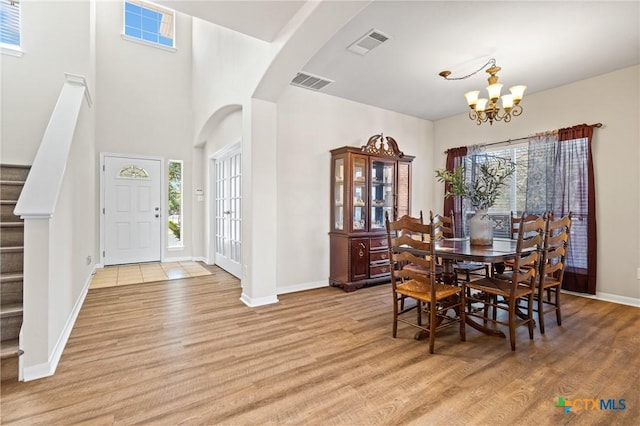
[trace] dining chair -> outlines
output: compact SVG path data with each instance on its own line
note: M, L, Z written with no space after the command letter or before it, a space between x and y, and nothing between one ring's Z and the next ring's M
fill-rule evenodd
M404 216L396 221L390 221L387 214L385 220L388 242L394 308L392 334L395 339L397 335L398 321L412 326L429 335L429 352L434 354L435 335L438 330L459 323L461 341L465 341L465 298L460 287L437 282L436 276L434 223L422 224ZM396 264L408 263L422 266L427 273L417 273L410 270L395 268ZM416 302L406 307L403 302L404 297L412 299ZM407 313L416 309L416 319L412 321ZM414 235L419 234L424 237L419 239L408 235L407 231ZM423 320L423 314L427 314L426 325Z
M511 239L517 239L519 234L520 226L523 220L526 221L532 221L542 217L545 221L547 217L552 217L552 213L542 215L532 214L528 214L523 212L523 216L517 216L516 212L511 211L510 216L510 231ZM508 272L513 270L514 263L513 259L509 259L504 262L504 270L508 274L501 273L505 276L511 276ZM501 275L496 271L497 269L494 264L492 268L495 275ZM531 266L529 265L522 265L521 263L520 268L526 268Z
M420 265L412 263L406 263L403 265L401 265L403 270L411 271L420 274L426 274L428 273L427 269ZM407 221L410 221L422 224L424 223L423 218L423 213L421 209L419 217L414 217L406 215L402 217ZM416 235L407 229L402 229L398 231L399 235L405 234L414 238L418 238L424 241L424 235L422 234ZM436 263L436 278L440 281L442 277L442 266Z
M488 277L490 274L489 269L489 265L481 262L465 261L453 261L454 279L457 282L459 274L464 274L466 281L471 281L471 275ZM451 210L448 216L439 214L434 215L433 211L430 211L430 217L432 222L438 222L443 224L436 233L436 240L440 238L453 238L456 233L454 214ZM483 270L484 274L478 272Z
M539 264L545 226L545 220L541 217L527 221L523 215L517 239L516 254L514 261L514 269L510 278L494 276L462 284L469 306L476 303L483 304L484 310L468 309L466 316L479 318L486 322L508 326L511 349L516 350L516 338L515 331L517 325L527 325L530 339L533 339L534 325L533 313L534 297ZM488 317L488 307L507 311L507 322L500 316ZM518 314L519 324L516 324L516 312L520 301L525 302L526 312ZM520 265L532 265L532 267L520 268ZM499 304L497 298L501 299Z
M541 334L545 334L544 314L555 311L557 325L561 326L560 292L564 273L566 257L570 234L571 222L571 211L569 214L557 220L549 219L546 223L539 278L536 284L536 289L537 309L533 309L538 313L539 326ZM551 306L547 310L546 306Z

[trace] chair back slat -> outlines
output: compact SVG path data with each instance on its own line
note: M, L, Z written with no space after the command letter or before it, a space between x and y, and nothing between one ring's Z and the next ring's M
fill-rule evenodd
M452 210L449 215L444 215L438 214L434 215L433 211L430 211L430 218L431 222L434 227L434 235L436 240L444 238L453 238L455 235L455 224L453 212Z
M404 216L396 221L390 221L387 214L385 220L387 232L389 256L391 260L393 272L390 276L393 288L403 280L412 279L422 282L434 282L436 273L435 260L435 241L433 233L434 228L432 224L424 224L412 217ZM419 273L401 269L397 266L408 263L422 266L424 270ZM416 250L420 253L415 253L410 250Z
M540 253L543 243L546 221L543 217L535 215L528 215L523 214L520 219L517 236L516 255L514 259L514 273L512 274L511 291L514 296L518 285L525 285L534 288L539 269L540 261L541 258Z
M566 255L570 237L571 221L571 213L557 220L549 219L546 224L544 238L540 271L541 271L539 282L541 286L547 278L552 278L557 281L562 282L565 266Z

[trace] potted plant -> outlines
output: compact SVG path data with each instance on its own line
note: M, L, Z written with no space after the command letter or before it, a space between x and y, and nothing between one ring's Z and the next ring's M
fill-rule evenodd
M450 185L445 193L445 197L461 196L467 199L475 210L475 214L470 220L470 244L475 245L493 245L493 225L487 211L496 201L511 175L515 172L515 164L507 159L499 157L488 157L483 161L478 163L475 170L475 177L470 181L466 181L466 167L464 163L451 171L444 169L435 170L438 181Z

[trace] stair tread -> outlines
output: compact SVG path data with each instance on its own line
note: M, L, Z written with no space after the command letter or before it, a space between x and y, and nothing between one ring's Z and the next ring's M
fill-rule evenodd
M22 273L13 272L13 273L0 274L0 282L7 282L20 280L24 278L23 273Z
M24 353L19 347L19 339L11 339L13 340L8 340L0 342L0 358L2 359L20 356Z
M0 185L24 185L26 181L22 180L0 180Z
M21 252L25 249L24 248L23 246L13 246L11 247L0 247L0 252Z
M13 200L11 199L7 200L3 199L4 200L0 200L0 206L1 204L8 205L17 204L17 200Z
M24 227L24 222L17 221L5 222L0 221L0 226L5 227Z
M4 318L17 316L22 315L23 311L23 307L22 303L14 303L12 304L0 305L0 318Z

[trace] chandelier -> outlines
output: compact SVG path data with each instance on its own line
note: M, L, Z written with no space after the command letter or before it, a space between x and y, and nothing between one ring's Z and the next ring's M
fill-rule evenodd
M488 81L489 85L487 88L488 94L488 98L479 98L480 91L476 90L465 93L465 97L470 108L469 114L469 118L474 121L479 125L488 121L492 125L494 121L499 121L510 122L512 117L521 115L523 110L520 104L525 90L527 86L523 85L514 86L510 88L510 94L500 95L503 84L499 83L497 73L502 69L496 65L495 59L490 59L487 63L477 70L465 76L459 77L450 77L451 71L446 70L438 74L447 80L460 80L465 79L474 75L489 65L492 65L485 71L489 74ZM501 98L502 102L501 108L498 103Z

